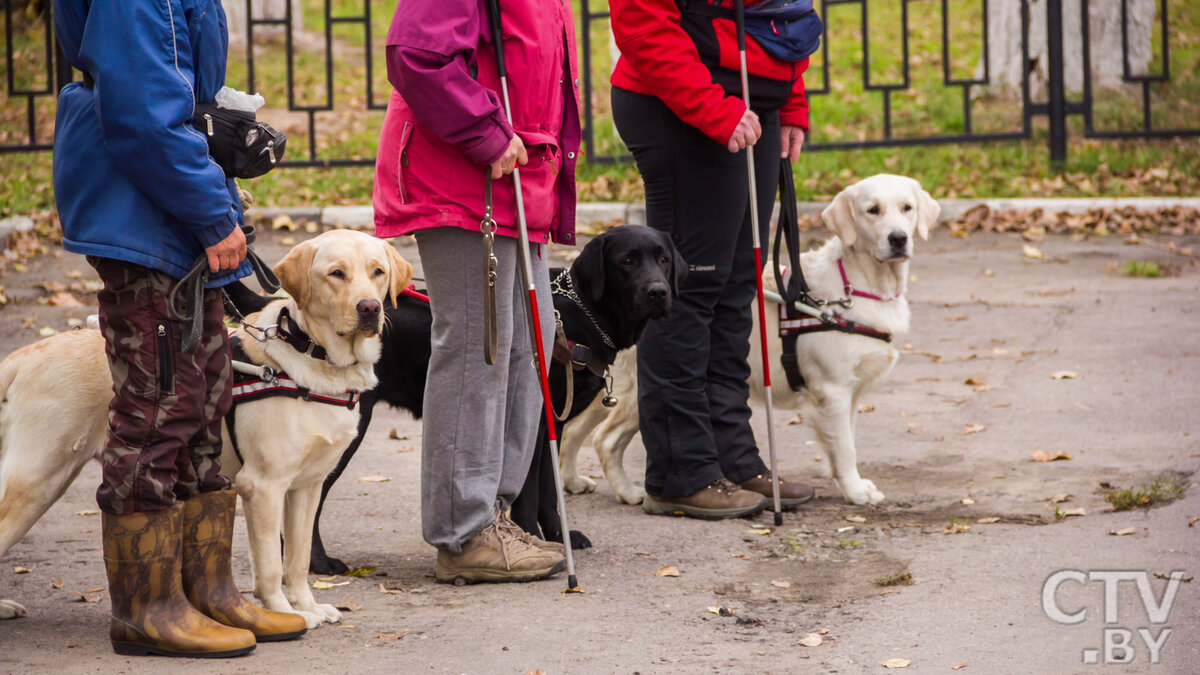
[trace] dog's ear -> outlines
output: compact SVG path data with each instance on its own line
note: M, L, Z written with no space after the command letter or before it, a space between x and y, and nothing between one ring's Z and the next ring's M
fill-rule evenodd
M410 263L402 257L390 243L383 242L389 262L390 271L389 278L389 293L392 306L397 307L398 298L401 293L410 283L413 275L413 269Z
M854 244L857 238L857 232L854 225L852 210L852 199L849 194L848 190L842 190L835 197L831 204L822 211L822 218L825 223L839 238L846 247Z
M317 245L311 240L307 240L293 247L273 269L280 280L281 286L296 302L299 309L304 309L310 300L311 292L311 267L317 251Z
M670 283L671 295L673 299L678 297L680 286L688 274L688 266L686 261L674 245L671 236L665 232L660 232L660 236L663 238L664 244L671 253L672 257L670 269Z
M930 229L936 226L941 209L940 204L925 190L917 183L916 188L918 208L917 221L917 231L922 240L928 239Z
M593 303L599 302L605 292L607 259L605 253L609 238L602 234L586 244L579 255L570 267L572 274L578 286L575 291Z

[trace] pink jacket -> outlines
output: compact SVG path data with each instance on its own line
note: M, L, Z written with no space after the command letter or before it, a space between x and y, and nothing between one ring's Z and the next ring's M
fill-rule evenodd
M432 227L454 226L478 230L484 211L487 165L503 154L515 128L527 148L530 163L520 169L530 241L575 244L575 171L581 139L574 25L570 3L563 0L501 0L502 27L513 118L511 124L504 112L485 0L403 0L398 6L388 35L387 58L389 80L394 87L380 136L374 193L376 236L393 237ZM500 235L517 236L513 177L507 176L494 182L494 215Z

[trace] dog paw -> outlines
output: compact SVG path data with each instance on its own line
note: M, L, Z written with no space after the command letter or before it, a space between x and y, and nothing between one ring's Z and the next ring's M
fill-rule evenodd
M880 503L885 499L885 495L877 489L872 480L861 479L856 482L843 482L839 481L838 484L841 489L846 500L857 505L872 505Z
M26 608L20 604L12 600L0 599L0 620L12 619L24 616L27 614Z
M619 502L631 505L636 505L642 503L646 494L644 489L636 486L632 486L629 488L615 492Z
M591 548L593 545L589 538L581 532L576 530L571 530L569 536L571 546L573 551L582 549Z
M340 612L337 608L330 604L317 604L313 607L315 611L320 613L324 618L324 620L330 623L339 623L341 616Z
M597 485L593 479L580 475L574 476L564 476L564 487L567 492L571 494L581 494L595 492Z
M294 613L301 615L306 620L306 626L308 630L313 630L319 627L325 620L324 614L316 611L295 611Z
M309 573L326 576L337 575L342 575L351 570L342 560L328 556L321 558L314 556L310 559L310 564Z

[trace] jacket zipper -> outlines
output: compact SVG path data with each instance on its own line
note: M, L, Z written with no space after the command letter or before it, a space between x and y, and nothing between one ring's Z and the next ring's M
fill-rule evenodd
M159 374L159 384L161 393L168 394L173 393L174 387L174 372L170 340L166 324L160 322L157 326L157 338Z
M406 120L401 132L401 148L397 173L398 190L401 204L407 204L408 200L405 188L405 170L409 165L409 159L407 155L407 143L411 122L410 120Z

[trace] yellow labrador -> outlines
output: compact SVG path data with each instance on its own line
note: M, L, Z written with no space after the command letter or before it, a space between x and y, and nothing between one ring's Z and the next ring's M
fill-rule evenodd
M279 396L238 404L234 427L242 461L233 450L228 429L221 458L224 473L232 477L243 502L248 528L256 596L268 609L304 614L310 628L341 618L334 606L316 603L307 582L311 533L323 479L357 431L359 410L312 400ZM5 553L62 494L89 458L100 457L107 433L107 412L112 384L100 332L90 329L57 335L16 351L0 363L0 391L6 400L0 421L0 557ZM412 267L389 244L364 233L342 230L328 232L295 246L274 268L290 298L278 300L245 319L250 326L276 326L283 310L290 316L287 327L301 330L326 352L323 359L304 354L281 339L256 340L243 326L237 333L251 361L274 369L317 396L335 397L375 387L374 362L379 359L384 297L398 295L411 279ZM0 600L0 619L23 615L25 609L13 601ZM279 550L281 532L287 551Z
M913 252L913 234L925 240L941 209L917 181L906 177L882 174L862 180L840 192L821 215L835 235L818 250L801 255L801 268L815 298L826 300L853 299L852 306L838 311L843 318L883 333L898 334L908 331L910 312L906 296L909 262ZM797 356L806 387L800 392L791 392L779 359L772 359L772 381L784 385L772 387L776 405L785 408L809 408L806 420L813 427L827 457L829 470L846 500L855 504L876 504L885 498L874 482L858 475L854 420L860 395L872 384L890 372L899 355L891 343L861 335L835 331L803 333L797 337ZM622 466L624 448L638 431L636 355L633 349L621 354L611 369L618 405L610 410L602 407L599 398L563 429L561 463L565 488L574 493L594 491L595 482L577 472L577 453L590 436L606 476L619 501L636 505L644 496L644 490L630 482ZM757 320L751 338L752 396L762 400L760 343ZM778 334L779 314L768 307L767 328L771 335Z

